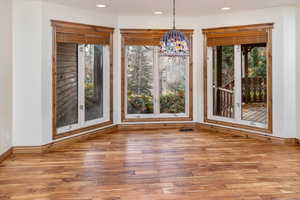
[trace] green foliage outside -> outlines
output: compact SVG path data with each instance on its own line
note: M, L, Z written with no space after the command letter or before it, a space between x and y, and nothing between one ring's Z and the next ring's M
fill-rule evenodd
M175 93L170 93L163 95L160 96L160 112L163 113L184 113L185 111L185 94L184 90L182 90L178 89Z
M86 100L85 104L86 108L91 108L93 105L92 99L93 99L95 94L94 93L94 86L93 82L89 81L85 81L85 102Z
M248 77L266 77L266 62L265 47L255 47L249 52L248 63L249 61Z
M131 114L149 114L153 113L153 98L152 96L144 95L128 95L128 113Z
M127 94L128 98L127 103L127 114L150 114L154 112L153 93L153 55L153 47L145 46L127 46L127 64L128 62L127 70ZM169 85L168 91L160 95L160 113L180 113L185 112L185 101L184 86L178 87L177 83L172 84L174 85Z
M266 48L264 47L253 47L249 53L248 54L248 76L249 78L260 77L266 77L266 57L265 52ZM231 82L234 78L234 46L222 46L222 83L221 85L226 85Z
M185 100L184 91L179 91L176 93L170 93L163 95L160 96L160 112L163 113L184 113L185 111ZM151 96L141 95L137 96L132 95L128 96L128 113L131 114L149 114L153 113L153 97Z
M224 86L225 86L233 80L234 74L234 46L223 46L217 48L223 48L221 49L222 51L222 81L221 85Z
M153 72L152 65L153 67L153 59L152 61L153 55L153 47L141 46L129 46L127 51L128 55L127 57L128 61L127 73L128 79L127 77L128 83L128 94L131 95L139 95L137 96L144 95L151 96L152 92Z

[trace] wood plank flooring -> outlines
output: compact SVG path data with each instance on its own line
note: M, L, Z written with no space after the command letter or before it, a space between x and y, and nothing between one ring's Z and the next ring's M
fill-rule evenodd
M119 200L300 200L300 147L274 144L256 140L216 133L201 131L183 133L169 130L149 131L123 132L106 134L94 139L69 145L43 155L17 155L0 164L0 200Z

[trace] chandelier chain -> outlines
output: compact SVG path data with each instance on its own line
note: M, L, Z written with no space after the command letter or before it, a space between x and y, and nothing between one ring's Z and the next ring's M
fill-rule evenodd
M176 28L176 24L175 20L176 16L176 4L175 0L173 0L173 27L174 31Z

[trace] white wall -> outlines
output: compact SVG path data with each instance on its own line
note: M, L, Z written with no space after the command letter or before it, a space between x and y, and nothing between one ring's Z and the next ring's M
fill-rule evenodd
M13 94L14 98L13 105L13 119L14 123L13 132L13 145L18 146L29 146L40 145L42 141L42 106L41 84L42 82L42 65L41 67L42 59L42 34L41 30L42 24L42 10L41 12L42 4L40 1L13 0L13 43L14 49L13 53L14 59L13 82Z
M0 0L0 11L1 15L0 20L0 54L0 114L0 155L8 150L12 145L12 59L12 5L11 0Z
M300 36L300 7L297 7L296 12L296 55L297 59L296 62L296 85L297 89L296 90L297 97L296 103L297 101L297 110L296 108L297 114L297 138L300 139Z
M202 28L207 28L225 26L242 25L275 22L275 27L273 33L273 122L274 128L273 135L281 137L296 137L296 112L295 107L296 99L295 90L296 92L295 59L294 51L295 47L295 8L291 7L286 7L282 8L274 8L238 13L233 13L213 16L195 17L191 18L187 17L177 17L177 28L195 28L194 41L194 119L199 122L203 122L203 82L202 78L203 64L203 54L202 41L203 39L201 31ZM120 16L118 24L119 28L170 28L170 17L146 16ZM119 57L118 67L120 72L120 52ZM120 35L118 40L120 49ZM118 108L120 108L120 102L118 102ZM120 82L118 89L120 93ZM120 117L118 117L119 121L120 123Z

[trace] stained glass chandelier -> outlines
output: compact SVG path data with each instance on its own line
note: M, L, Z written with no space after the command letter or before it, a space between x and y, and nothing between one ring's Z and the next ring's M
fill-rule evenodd
M160 56L176 57L179 56L189 56L190 51L189 53L188 41L185 35L181 32L176 30L176 25L175 21L176 11L175 0L173 0L173 29L165 33L162 38L160 42Z

